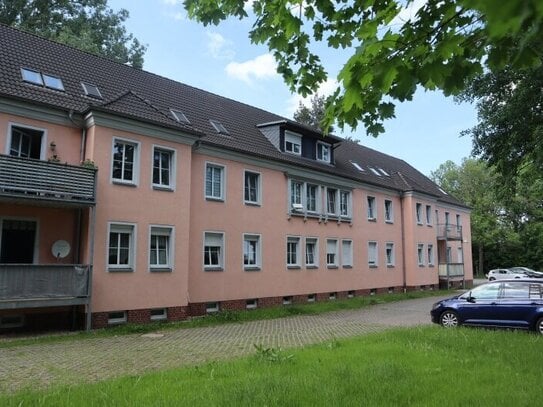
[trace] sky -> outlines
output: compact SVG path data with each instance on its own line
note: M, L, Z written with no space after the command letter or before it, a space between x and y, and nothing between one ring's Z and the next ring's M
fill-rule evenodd
M266 46L252 44L247 36L253 21L249 19L230 19L217 26L204 26L188 19L181 0L109 0L108 4L115 12L122 8L129 11L131 17L124 23L127 30L148 47L145 55L144 70L229 98L287 117L291 119L302 97L291 93L275 70L275 63ZM476 123L476 108L469 104L456 104L452 98L446 98L441 93L418 90L413 101L396 105L396 118L384 122L385 133L376 138L367 135L362 125L355 130L336 130L335 134L344 137L349 136L360 140L360 144L404 160L428 176L449 159L460 165L462 158L470 156L472 145L470 137L460 137L460 131L473 127ZM317 46L317 50L329 74L329 80L321 88L320 94L331 93L335 88L335 77L347 59L349 54L344 51L331 50L325 46ZM416 0L414 7L424 0ZM415 10L406 10L410 14Z

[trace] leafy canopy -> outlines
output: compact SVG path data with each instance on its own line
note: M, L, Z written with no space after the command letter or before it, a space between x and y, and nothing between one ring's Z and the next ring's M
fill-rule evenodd
M122 9L117 13L107 6L107 0L0 0L0 23L15 27L57 41L70 45L83 50L110 58L122 63L127 63L136 68L143 68L143 57L147 47L141 44L132 34L128 34L123 24L129 16L128 10Z
M312 127L320 130L322 121L325 115L326 101L326 97L315 93L311 98L310 102L311 106L309 107L300 102L298 108L294 113L293 117L297 122L305 124ZM329 131L331 132L334 130L330 127Z
M508 66L519 68L540 65L543 46L543 0L428 0L412 18L404 18L405 7L413 4L415 0L254 0L252 6L253 26L248 36L253 43L266 44L278 63L278 71L292 90L305 96L314 93L327 77L321 58L314 50L315 43L324 43L330 48L352 50L352 55L347 59L338 75L339 86L327 106L323 127L328 129L335 121L342 130L346 125L355 128L361 122L369 134L376 136L384 131L382 122L395 114L394 103L411 100L418 86L431 90L440 89L447 95L455 95L465 88L467 82L486 69L492 71ZM205 24L217 24L230 17L249 18L244 0L184 0L189 17Z

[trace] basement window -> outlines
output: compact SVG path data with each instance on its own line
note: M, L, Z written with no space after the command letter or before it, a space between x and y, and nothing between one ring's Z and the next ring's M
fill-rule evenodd
M209 302L211 303L206 303L206 313L210 314L211 313L215 313L219 312L220 308L219 307L219 303L217 302Z
M292 296L284 296L283 299L283 305L291 305L292 303Z
M258 303L257 299L251 299L246 301L246 309L256 309L258 305Z
M167 309L165 308L162 308L158 309L151 309L150 314L150 319L153 321L167 320Z
M108 313L108 325L113 325L122 324L127 322L127 315L126 311L114 311L116 312L112 312Z
M316 300L316 294L309 294L307 297L307 302L315 302Z

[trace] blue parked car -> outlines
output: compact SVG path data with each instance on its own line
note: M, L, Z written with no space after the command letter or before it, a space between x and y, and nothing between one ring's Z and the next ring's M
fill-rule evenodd
M439 324L445 327L454 327L463 325L517 328L535 331L543 335L543 281L531 279L515 279L513 280L502 280L490 282L476 287L469 291L451 298L440 301L434 304L431 311L432 322Z

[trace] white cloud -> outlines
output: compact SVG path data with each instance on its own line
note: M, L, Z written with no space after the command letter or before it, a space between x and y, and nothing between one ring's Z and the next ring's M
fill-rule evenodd
M221 34L212 32L207 32L208 41L207 46L207 50L209 55L216 59L226 59L230 60L234 58L235 54L234 50L232 48L234 43L224 38Z
M263 54L253 59L241 63L235 62L230 62L225 69L228 76L237 79L241 80L249 84L252 84L253 79L267 79L276 77L278 75L276 71L276 62L271 54Z
M311 96L305 97L305 98L298 94L294 94L287 100L286 115L288 117L293 117L294 113L298 108L300 103L308 107L312 106L311 105ZM329 96L337 89L338 83L336 79L330 78L323 83L319 86L317 93L321 96Z
M174 6L181 3L181 1L177 0L161 0L163 4L170 6Z

